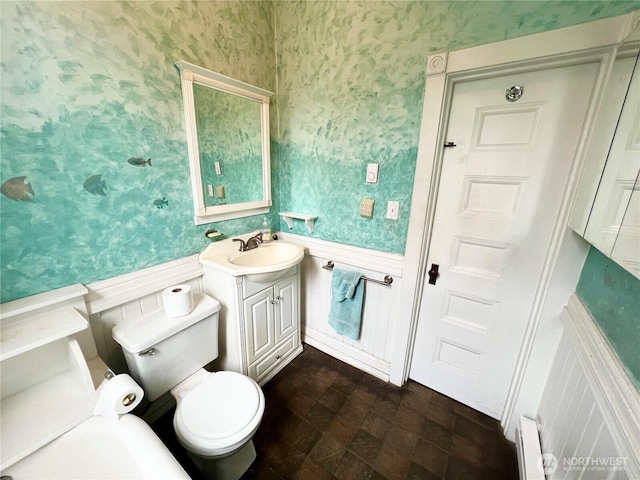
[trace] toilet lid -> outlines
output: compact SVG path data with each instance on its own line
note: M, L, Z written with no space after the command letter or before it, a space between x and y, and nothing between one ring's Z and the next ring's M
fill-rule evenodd
M223 448L241 441L259 425L264 411L264 396L258 384L249 377L233 372L222 371L212 375L204 382L186 394L178 404L174 420L175 428L180 437L194 448L196 453Z

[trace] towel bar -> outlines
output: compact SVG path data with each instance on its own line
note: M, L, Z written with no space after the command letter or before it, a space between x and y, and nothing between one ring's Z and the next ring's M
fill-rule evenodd
M364 280L379 284L386 286L390 286L391 285L393 281L393 277L389 275L386 275L383 281L369 278L364 276L362 277ZM333 270L334 266L334 264L332 261L328 261L325 265L322 266L323 269L329 270Z

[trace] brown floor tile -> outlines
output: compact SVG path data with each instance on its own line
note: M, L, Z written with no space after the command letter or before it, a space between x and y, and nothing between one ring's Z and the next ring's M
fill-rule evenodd
M404 455L408 457L412 455L418 443L419 439L418 435L409 431L398 425L394 425L388 431L383 443L384 447L388 449Z
M333 475L309 457L307 457L302 466L295 476L296 480L330 480Z
M383 448L376 459L375 469L390 480L402 480L406 478L409 472L411 465L411 458L399 454L393 451Z
M410 467L408 477L407 475L407 480L440 480L441 476L436 475L426 469L420 465L414 462L412 462Z
M456 434L453 434L450 452L453 457L457 458L474 467L480 469L482 468L482 447L479 445L467 439Z
M348 421L345 417L339 416L335 416L327 432L327 433L344 445L349 445L359 429L357 425Z
M378 395L374 389L370 387L363 385L358 385L356 387L351 395L352 398L355 398L364 403L368 405L372 405L375 401L377 399Z
M307 454L310 452L322 435L322 433L307 421L302 420L288 441Z
M305 384L301 387L300 391L313 398L317 400L324 392L329 386L329 384L323 382L313 376L311 376Z
M292 396L288 399L286 403L288 408L294 413L302 417L306 415L316 402L315 399L303 393L299 393Z
M437 478L472 480L476 479L509 480L518 478L515 447L504 439L499 422L411 380L401 389L350 366L305 344L303 353L264 386L266 407L262 422L254 438L258 458L241 480L309 480L360 479L383 480L418 479L433 480ZM194 480L204 480L176 439L172 423L173 411L153 424L154 429Z
M384 440L385 437L389 429L393 423L389 420L383 417L377 413L373 411L369 411L365 418L360 426L360 428L364 430L380 440Z
M366 416L369 410L369 406L356 398L350 396L338 412L339 415L343 417L348 421L358 426L360 426L362 422Z
M437 446L443 450L450 451L451 439L453 434L452 431L444 427L443 426L428 419L425 419L422 425L421 433L421 437L430 443Z
M439 477L443 476L447 467L448 456L444 451L429 443L422 440L420 440L413 454L412 460L430 472Z
M278 474L286 478L293 478L295 475L301 467L307 456L306 453L300 450L296 447L288 443L282 443L277 451L275 456L269 460L270 466L271 464Z
M346 448L340 443L326 435L323 435L312 450L310 456L314 461L333 474L346 452Z
M335 477L341 480L366 480L370 478L373 472L372 466L350 452L346 452L335 472Z
M412 432L418 434L422 433L422 426L425 420L424 416L417 412L406 407L401 404L395 419L395 423Z
M359 430L347 448L354 453L370 464L374 464L379 453L382 447L382 441L363 430Z
M380 415L391 420L395 418L399 408L399 403L393 401L385 397L379 396L374 403L371 408L373 410Z
M331 387L329 387L320 397L318 401L333 411L336 412L342 407L347 400L347 396L341 393L337 390Z
M473 467L458 459L451 457L444 477L445 480L486 480L490 479L501 480L509 480L513 478L517 479L517 477L502 476L496 477L490 477L486 475L481 471Z
M330 409L321 403L317 402L309 411L305 417L312 425L324 433L328 429L335 416L335 412Z
M347 396L351 395L357 386L357 383L353 381L342 373L340 373L330 386L344 395Z
M443 426L448 429L453 429L455 422L456 416L453 405L446 406L436 403L430 402L425 411L424 412L424 416L428 419Z

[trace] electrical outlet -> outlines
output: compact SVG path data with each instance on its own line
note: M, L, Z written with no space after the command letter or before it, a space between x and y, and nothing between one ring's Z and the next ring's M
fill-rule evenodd
M363 198L360 205L360 216L364 218L369 218L370 220L373 216L374 200L372 199Z
M208 187L208 193L209 197L213 197L214 196L213 185L209 184Z
M390 220L398 220L399 201L388 201L387 206L386 218Z
M215 171L218 176L222 175L221 170L220 162L216 161L215 163L214 161Z

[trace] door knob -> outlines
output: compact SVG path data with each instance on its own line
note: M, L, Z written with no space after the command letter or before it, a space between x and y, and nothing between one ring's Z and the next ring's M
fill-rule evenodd
M439 265L436 264L432 264L430 270L428 271L429 279L428 283L434 285L436 284L436 282L438 275Z

